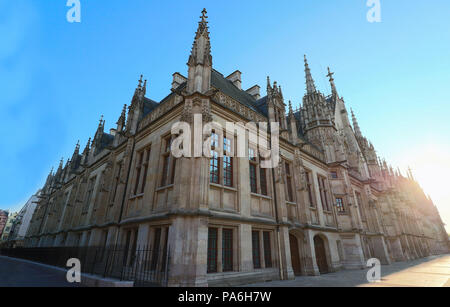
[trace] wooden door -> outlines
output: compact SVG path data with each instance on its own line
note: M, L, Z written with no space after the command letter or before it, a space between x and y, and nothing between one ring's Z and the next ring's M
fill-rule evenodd
M294 235L289 235L290 242L291 260L295 276L301 276L301 268L299 252L298 240L297 239Z
M316 236L314 239L315 251L317 264L319 269L320 274L325 274L329 272L328 264L326 255L325 244L323 240L320 236Z

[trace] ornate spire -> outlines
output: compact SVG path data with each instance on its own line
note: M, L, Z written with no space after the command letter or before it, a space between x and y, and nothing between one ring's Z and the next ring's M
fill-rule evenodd
M305 68L306 82L307 94L311 94L317 92L314 81L312 77L311 73L306 56L305 54L304 56Z
M187 91L190 95L195 92L206 93L210 88L211 81L212 61L210 39L209 35L206 9L203 9L201 19L198 26L191 53L187 64L189 68L188 71L188 78Z
M138 85L136 89L133 97L132 102L130 107L132 107L134 108L138 106L138 102L142 100L145 94L146 94L147 80L143 81L143 76L141 73L140 78L138 81Z
M147 88L147 80L144 80L144 84L142 90L142 95L145 96Z
M330 85L331 83L332 94L333 96L337 96L337 91L334 81L334 77L333 79L334 72L331 72L330 68L328 66L327 70L328 68L328 73L327 77L329 77Z
M141 88L142 90L142 84L143 76L141 73L140 78L138 82L138 87L136 88L140 90Z
M351 109L353 125L355 134L358 137L362 137L362 134L357 120L355 115L353 111L353 109Z
M77 168L79 159L80 159L79 155L80 149L80 141L78 140L73 154L69 164L71 169L73 170Z
M64 158L61 158L60 163L58 169L58 171L62 170L64 161Z
M80 142L78 139L78 142L77 142L73 156L74 157L78 156L80 148Z
M289 115L293 115L294 111L293 113L292 103L289 99L289 104L288 102L289 106Z
M105 123L104 117L102 114L99 123L98 128L94 137L94 146L97 146L100 141L102 136L103 136Z
M411 167L408 167L408 176L411 180L415 181L415 179L413 175Z
M124 126L125 128L126 121L126 117L127 105L125 104L121 114L116 124L117 124L117 131L119 132L123 131Z
M102 114L101 117L99 121L99 125L98 127L99 129L103 129L104 128L105 120L104 122L104 117Z
M90 150L91 144L91 139L90 137L83 152L83 155L88 154Z
M84 166L88 164L89 155L91 148L91 139L90 137L83 152L82 165Z
M54 174L53 175L54 168L52 167L50 172L48 176L47 175L47 179L45 184L43 190L47 190L47 188L49 188L51 186Z
M189 60L189 65L197 65L199 64L212 65L212 58L210 52L210 40L208 28L208 18L206 9L203 9L201 19L199 23L195 38L193 45L192 51Z

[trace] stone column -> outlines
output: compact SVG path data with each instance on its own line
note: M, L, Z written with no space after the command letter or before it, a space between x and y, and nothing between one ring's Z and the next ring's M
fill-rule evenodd
M207 251L208 229L208 219L204 217L188 217L178 216L174 218L168 240L170 252L169 286L196 287L207 286Z
M239 233L240 239L239 244L240 264L240 272L251 272L255 269L253 268L252 245L252 228L250 224L242 224L239 228Z
M386 244L385 239L383 236L379 236L372 238L373 246L374 244L374 249L375 257L379 259L383 265L390 265L392 262L389 255Z
M284 280L291 280L295 279L295 274L292 267L292 263L290 250L289 231L288 227L286 226L281 226L279 230L279 242L281 250L281 261L283 269L283 276Z
M304 235L304 240L305 240L303 245L305 254L304 257L305 262L304 266L306 274L310 276L319 276L320 274L317 264L316 260L314 242L314 233L310 230L305 230Z

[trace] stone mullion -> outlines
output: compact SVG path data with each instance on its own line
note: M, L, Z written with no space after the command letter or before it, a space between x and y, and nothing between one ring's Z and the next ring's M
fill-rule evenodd
M223 249L222 239L223 241L222 235L223 227L219 227L218 229L217 244L217 271L218 273L222 273L223 269L223 258L222 260L223 253L222 255Z
M259 231L260 253L261 264L261 268L264 269L266 268L265 263L264 244L263 235L263 231Z

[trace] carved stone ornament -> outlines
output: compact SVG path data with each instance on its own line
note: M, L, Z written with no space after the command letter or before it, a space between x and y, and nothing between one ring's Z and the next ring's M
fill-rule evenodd
M193 107L192 100L191 102L190 100L185 102L184 108L182 112L181 119L182 122L185 122L191 124L193 123L193 112L192 114Z
M204 123L208 123L213 121L213 119L211 113L210 103L209 100L204 99L202 102L202 119Z
M296 169L299 175L300 184L298 186L298 190L301 191L305 191L307 188L307 175L303 165L303 161L302 161L299 153L297 151L295 154L295 161L294 159Z

